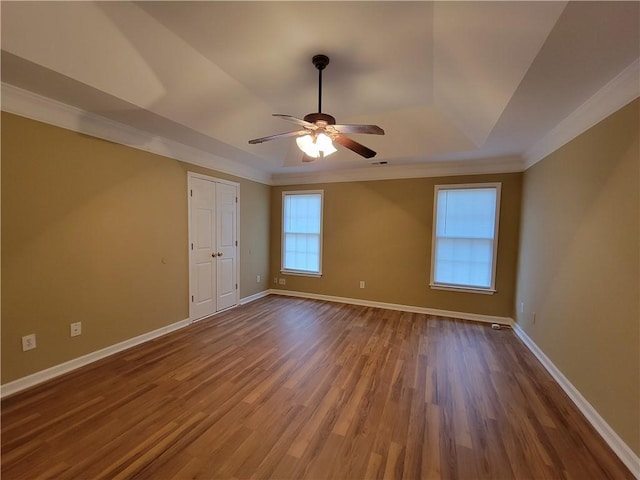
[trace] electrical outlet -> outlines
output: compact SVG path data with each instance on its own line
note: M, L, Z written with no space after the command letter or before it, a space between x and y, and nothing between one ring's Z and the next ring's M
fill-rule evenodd
M260 283L261 279L261 277L262 276L258 275L256 277L256 283Z
M365 281L361 280L359 283L359 288L364 289L365 287Z
M36 348L36 335L34 334L28 334L30 335L23 336L22 339L22 350L25 351L31 350Z
M279 278L278 281L279 285L286 285L286 279L284 278Z
M81 322L70 323L70 336L72 337L81 335L82 331L81 326Z
M273 278L273 283L276 284L278 283L278 278L276 277Z

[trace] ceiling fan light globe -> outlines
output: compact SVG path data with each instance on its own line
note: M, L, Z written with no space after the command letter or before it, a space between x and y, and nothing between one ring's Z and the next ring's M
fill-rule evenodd
M331 138L323 133L317 135L316 143L318 150L322 151L324 156L329 155L337 151L332 142Z
M320 133L315 138L311 135L304 135L297 138L296 142L301 151L303 151L308 157L316 158L329 155L337 151L333 145L331 139L327 135Z
M305 135L297 138L296 142L301 151L302 151L307 155L316 159L319 155L319 150L317 145L313 141L313 137L310 135Z

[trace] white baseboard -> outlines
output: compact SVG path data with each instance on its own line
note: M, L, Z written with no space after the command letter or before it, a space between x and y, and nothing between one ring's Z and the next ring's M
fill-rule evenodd
M535 343L517 323L514 326L514 332L537 358L601 436L620 459L632 473L635 477L640 479L640 459L617 434L600 415L596 410Z
M243 305L247 304L264 297L270 294L270 290L266 289L268 290L265 290L249 296L241 298L239 304Z
M514 322L512 318L451 311L434 309L423 307L388 303L358 299L317 294L293 291L274 289L270 289L268 293L279 295L321 300L340 303L345 303L363 306L367 306L407 312L455 318L459 319L513 326Z
M85 355L21 378L0 386L0 398L3 398L74 370L119 352L154 339L187 326L191 323L189 319L185 319L113 345Z
M241 306L271 294L328 301L417 313L491 323L512 325L515 333L536 357L579 409L635 477L640 479L640 459L605 421L593 407L525 332L521 327L510 318L451 311L349 298L275 289L269 289L239 300ZM94 362L101 359L185 327L191 323L189 319L180 321L63 363L0 386L0 398L6 397Z

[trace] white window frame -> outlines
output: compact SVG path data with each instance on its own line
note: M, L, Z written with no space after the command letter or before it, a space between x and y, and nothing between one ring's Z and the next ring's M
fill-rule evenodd
M501 182L494 182L492 183L454 184L442 185L435 185L434 190L434 201L433 212L431 262L430 285L432 289L453 291L484 294L492 294L496 293L495 285L496 281L496 271L498 247L499 220L500 214ZM492 259L491 282L490 287L479 287L441 283L434 282L435 265L436 232L438 201L438 191L445 190L480 189L482 188L496 188L496 204L493 247Z
M282 191L281 214L281 268L280 272L284 274L313 277L322 277L323 245L323 227L324 205L324 190L320 189L321 190L308 190ZM319 260L319 272L311 272L302 270L286 269L284 265L285 255L285 197L288 195L307 195L310 194L319 194L321 201L320 207Z

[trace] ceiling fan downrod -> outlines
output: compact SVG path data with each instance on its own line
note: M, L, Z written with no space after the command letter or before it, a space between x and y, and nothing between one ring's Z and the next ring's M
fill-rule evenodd
M322 72L326 67L329 63L329 58L325 55L320 54L316 55L312 58L313 65L318 69L319 73L319 83L318 106L318 113L322 112L321 106L322 100Z

